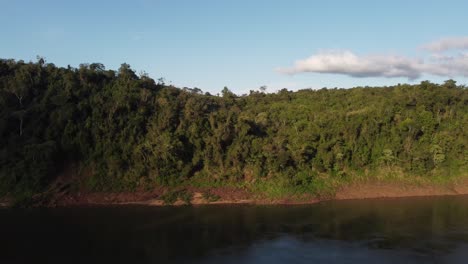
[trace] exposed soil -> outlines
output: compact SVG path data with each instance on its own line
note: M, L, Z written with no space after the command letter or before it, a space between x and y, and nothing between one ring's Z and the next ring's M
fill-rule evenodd
M275 200L258 198L244 189L229 187L205 188L199 188L191 187L185 188L186 191L193 194L191 205L216 204L311 204L326 200L366 199L379 198L393 198L400 197L423 196L461 195L468 194L468 179L456 184L441 185L421 184L420 185L382 182L377 182L357 183L345 186L337 190L335 197L330 198L319 199L312 196L300 199L287 199ZM54 207L75 206L110 205L120 205L133 204L153 206L161 206L165 205L161 196L169 190L166 188L157 188L151 191L126 192L116 193L80 193L70 194L65 192L57 193L50 198L47 202L38 204L38 206ZM7 207L11 205L11 199L0 199L0 207ZM215 200L208 200L206 194L210 194L219 199ZM178 199L173 205L183 205L186 203Z
M429 185L431 184L419 185L415 184L405 185L394 183L383 183L379 182L373 183L364 183L347 186L337 191L334 199L338 200L355 199L385 198L407 197L416 196L433 196L456 195L468 194L468 181L466 180L457 184L439 185Z
M9 207L12 203L12 199L8 197L0 197L0 208L4 208Z
M364 183L358 183L346 186L338 190L332 200L360 199L405 197L416 196L428 196L457 195L468 194L468 180L460 183L445 186L425 185L405 185L394 183L384 183L380 182ZM312 197L305 199L283 199L279 200L263 199L259 199L255 197L246 190L229 187L219 187L206 189L196 188L186 188L191 193L193 193L193 198L191 204L195 205L210 204L310 204L330 199L320 199ZM103 193L85 194L70 196L65 196L63 200L57 201L57 205L61 206L74 205L107 204L135 204L157 206L161 206L165 204L159 197L167 190L163 189L158 189L151 192L123 193ZM208 201L203 195L208 192L220 198L216 201ZM173 205L182 205L186 203L179 200Z
M151 191L128 192L116 193L88 193L66 194L55 196L48 206L62 206L85 205L127 204L136 204L156 206L160 206L165 205L161 197L169 189L165 188L157 188ZM196 205L203 204L228 204L249 203L253 203L254 201L251 194L245 190L231 187L203 188L187 187L189 188L183 188L188 192L194 194L190 204ZM204 196L208 193L220 199L213 201L208 201ZM181 205L186 204L179 200L172 205Z

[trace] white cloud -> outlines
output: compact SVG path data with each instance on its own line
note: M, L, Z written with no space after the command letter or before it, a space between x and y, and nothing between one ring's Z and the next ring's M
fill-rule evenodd
M450 50L459 50L468 49L468 37L452 37L448 38L443 38L433 42L427 44L422 46L423 49L433 52L442 52Z
M416 59L407 58L399 56L387 56L383 55L365 56L359 56L349 51L325 51L317 54L303 60L298 60L292 68L280 69L279 71L284 73L293 74L307 72L326 73L343 74L355 77L407 77L411 79L419 78L420 74L419 67L420 69L423 62Z
M461 53L450 56L439 54L432 54L429 59L415 58L393 55L367 55L361 56L349 51L324 51L316 54L308 58L296 61L292 67L278 69L279 73L294 74L310 72L315 73L324 73L339 74L362 78L367 77L383 77L387 78L402 77L410 79L418 79L424 74L429 74L447 77L462 76L468 77L468 53ZM425 46L433 50L439 50L452 49L456 48L461 49L464 47L461 42L449 42L438 45L433 44L439 42L435 42Z

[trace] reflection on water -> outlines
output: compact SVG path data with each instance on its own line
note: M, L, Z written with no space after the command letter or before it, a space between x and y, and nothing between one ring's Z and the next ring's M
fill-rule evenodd
M468 196L457 197L413 198L386 200L341 201L302 206L208 206L171 208L137 207L74 208L21 210L0 210L0 263L210 263L378 263L467 263L468 255Z

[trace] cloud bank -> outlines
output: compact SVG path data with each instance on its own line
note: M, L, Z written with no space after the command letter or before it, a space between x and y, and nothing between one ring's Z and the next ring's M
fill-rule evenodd
M441 52L450 50L455 49L461 50L466 49L468 49L468 37L451 37L449 38L444 38L427 44L422 46L423 49L434 52Z
M412 80L420 78L424 74L428 74L447 77L463 76L468 77L468 52L460 52L450 56L436 52L440 52L457 49L460 50L468 49L468 37L466 38L456 38L444 39L425 45L423 48L433 53L429 58L415 58L393 55L367 55L361 56L349 51L323 51L308 58L296 61L292 67L279 69L278 72L289 74L295 74L311 72L314 73L323 73L340 74L358 78L373 77L383 77L387 78L404 77Z

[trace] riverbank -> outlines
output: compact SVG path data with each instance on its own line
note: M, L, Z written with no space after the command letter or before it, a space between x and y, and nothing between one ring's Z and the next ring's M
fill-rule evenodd
M458 183L442 185L426 184L420 184L402 185L394 183L384 183L380 182L368 183L359 183L341 188L336 194L334 198L336 200L363 199L386 198L411 197L438 196L463 195L468 194L468 180L465 180Z
M433 183L404 184L396 182L384 182L380 181L368 182L358 182L342 186L337 189L334 195L322 197L318 197L313 195L306 195L277 198L270 198L251 192L244 188L226 187L201 188L187 187L177 191L184 194L186 198L167 188L159 188L149 191L132 192L110 193L57 193L47 199L47 201L41 201L34 205L40 207L56 207L110 205L135 205L158 206L165 206L169 205L178 206L189 204L193 205L222 204L226 205L233 204L280 204L284 205L293 204L311 204L331 200L369 199L386 198L437 196L468 195L468 179L450 183L437 185ZM0 199L0 207L10 207L13 203L13 199ZM171 199L167 199L170 195L174 195Z
M339 188L336 192L334 196L320 198L310 195L311 196L294 197L278 199L271 199L253 195L252 194L244 196L239 196L236 198L231 197L209 202L204 199L202 193L195 192L191 204L195 205L216 204L257 204L261 205L268 204L288 205L297 204L312 204L324 201L337 200L376 199L414 197L447 196L464 195L468 195L468 179L457 183L444 185L424 184L415 184L403 185L398 183L386 182L372 182L356 183ZM131 202L135 204L154 206L165 206L164 201L159 199L154 199L145 201ZM178 200L174 205L184 205L183 201Z
M468 195L468 178L463 178L456 181L439 184L432 182L407 183L395 181L366 181L343 184L335 190L333 194L319 196L311 194L292 195L279 198L272 198L260 193L252 192L248 188L234 187L186 187L174 189L168 188L156 188L150 191L146 191L110 193L102 192L97 193L83 192L72 193L68 192L58 192L51 194L35 195L28 206L41 207L99 206L106 205L134 205L157 206L205 205L210 204L214 205L219 204L276 204L280 205L297 204L313 204L323 201L336 200L369 199L411 197L438 196ZM0 208L12 207L15 201L10 197L2 197L0 201Z

